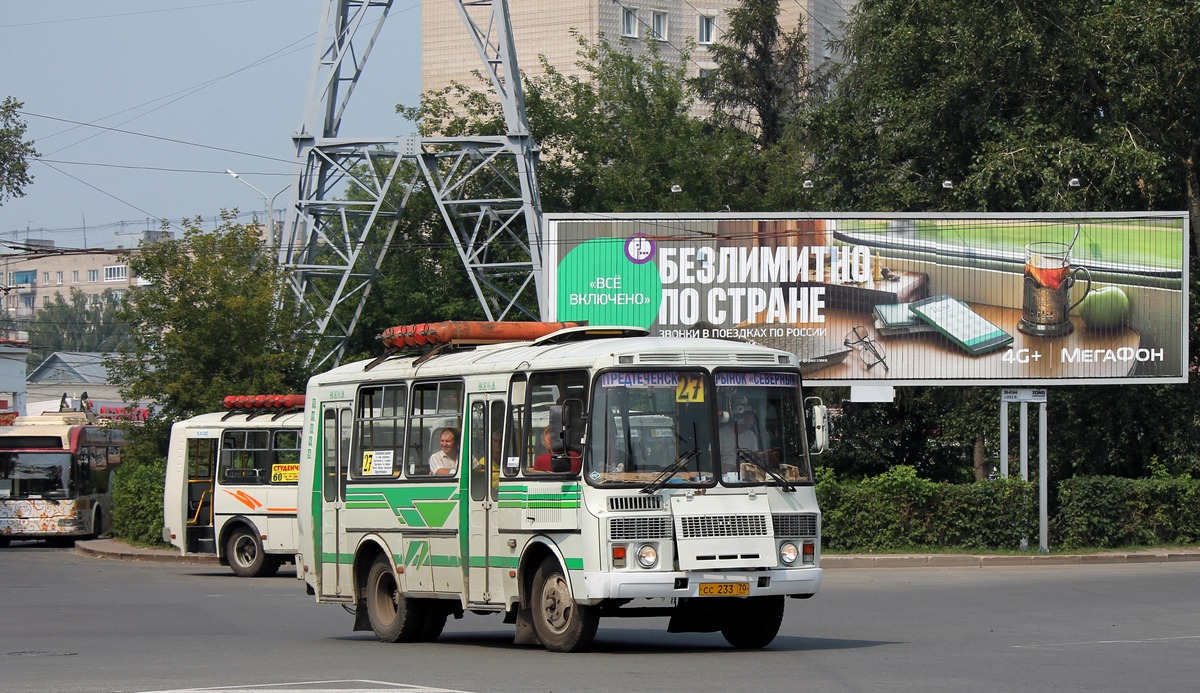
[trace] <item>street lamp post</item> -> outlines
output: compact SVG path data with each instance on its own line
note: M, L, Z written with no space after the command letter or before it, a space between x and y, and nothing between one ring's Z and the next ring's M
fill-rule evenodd
M282 193L290 188L290 184L268 198L267 194L241 177L240 175L232 170L227 169L227 174L246 185L263 197L267 216L266 220L267 228L267 242L268 246L273 252L277 249L275 228L273 217L273 208L275 199Z

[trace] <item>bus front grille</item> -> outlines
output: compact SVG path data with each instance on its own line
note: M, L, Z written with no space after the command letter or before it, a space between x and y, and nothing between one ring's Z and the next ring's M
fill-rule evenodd
M670 517L665 516L657 517L622 517L612 518L609 523L609 535L611 541L634 541L651 539L670 538L672 530Z
M763 515L697 515L680 517L680 538L685 539L720 537L737 537L764 536L768 534L767 518Z
M625 511L650 510L660 510L663 506L663 497L656 494L640 494L636 496L612 496L608 498L608 510L616 512Z
M772 517L775 536L788 537L815 537L817 533L817 514L795 513L796 514L774 514Z

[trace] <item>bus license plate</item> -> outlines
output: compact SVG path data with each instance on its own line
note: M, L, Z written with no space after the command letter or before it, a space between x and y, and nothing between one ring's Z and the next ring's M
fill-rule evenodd
M735 596L739 597L744 596L749 596L750 592L748 582L735 582L733 583L699 583L698 590L698 596L704 597Z

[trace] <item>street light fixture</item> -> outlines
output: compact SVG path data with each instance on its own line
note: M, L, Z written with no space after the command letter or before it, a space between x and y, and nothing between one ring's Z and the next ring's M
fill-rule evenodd
M267 239L268 248L275 252L276 249L276 238L273 214L273 208L275 199L281 194L291 188L290 184L286 186L274 195L268 198L267 194L247 181L233 170L227 169L226 173L235 179L246 185L261 195L264 200L265 209L267 216L266 222L267 228Z

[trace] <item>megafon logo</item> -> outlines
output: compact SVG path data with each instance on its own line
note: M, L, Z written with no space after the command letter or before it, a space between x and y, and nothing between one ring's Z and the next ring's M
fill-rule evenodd
M654 240L642 233L638 233L631 236L625 241L624 248L625 254L629 261L635 264L643 264L650 261L654 256L656 249L656 244Z

